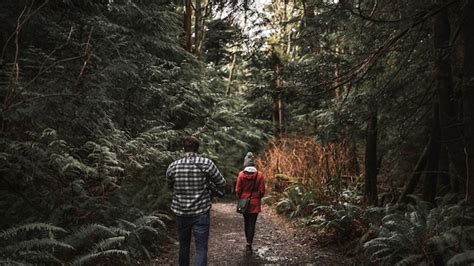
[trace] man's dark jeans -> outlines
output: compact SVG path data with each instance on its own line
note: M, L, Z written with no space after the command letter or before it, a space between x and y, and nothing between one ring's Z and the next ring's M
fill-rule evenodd
M203 265L207 265L207 257L210 221L210 213L209 212L200 215L192 216L177 216L177 220L179 239L180 250L179 253L179 265L182 266L189 265L190 261L190 246L192 233L194 235L196 248L195 265L199 266Z
M254 236L255 232L256 223L258 215L258 213L251 213L249 214L244 214L245 232L247 243L252 243L253 241Z

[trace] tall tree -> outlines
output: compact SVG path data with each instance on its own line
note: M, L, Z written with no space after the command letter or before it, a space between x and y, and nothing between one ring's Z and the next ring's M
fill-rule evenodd
M274 136L283 136L284 132L284 109L282 95L282 78L283 66L281 61L279 57L276 52L272 52L271 61L272 68L274 72L274 75L272 85L272 103L273 101L272 110L272 117L274 129Z
M430 202L434 202L436 196L439 167L440 147L440 138L439 113L439 109L438 104L435 104L431 131L430 141L428 145L427 156L427 160L426 164L425 175L423 185L423 192L422 194L423 200Z
M195 0L195 13L194 36L195 34L194 43L194 52L199 58L201 54L201 48L202 40L204 25L202 10L202 5L201 0Z
M184 19L183 18L184 24L183 22L185 37L185 49L190 52L192 51L192 0L185 0Z
M365 190L364 194L366 199L369 204L374 205L378 205L377 182L378 167L377 160L377 108L373 103L369 108L369 118L367 122L366 133L366 141L365 164Z
M465 176L465 164L462 139L462 131L458 117L456 108L457 102L453 88L452 73L451 68L450 25L447 8L444 8L434 19L433 26L435 58L434 63L434 84L438 96L439 110L439 116L441 131L441 138L442 150L447 150L448 154L443 159L447 159L451 161L454 166L455 173L452 175L451 184L451 191L455 192L459 190L458 183L459 178ZM437 6L442 6L445 1L437 1ZM445 166L447 163L443 160L439 162Z
M467 200L474 206L474 62L474 26L474 5L474 1L466 1L462 8L460 23L460 44L461 53L463 56L463 76L462 83L463 107L465 148L466 164L466 186L465 191Z

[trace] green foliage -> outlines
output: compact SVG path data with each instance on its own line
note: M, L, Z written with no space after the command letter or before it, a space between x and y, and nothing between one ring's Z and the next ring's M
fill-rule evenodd
M362 209L356 206L348 203L341 203L343 204L338 204L323 206L319 206L315 208L311 217L306 223L306 224L322 233L325 232L331 235L331 241L336 241L340 243L345 240L351 240L355 237L359 237L363 228L361 224L362 216Z
M57 239L57 234L63 234L67 232L62 228L42 223L34 223L10 228L3 231L0 238L0 261L7 263L17 264L36 263L59 263L61 262L57 255L60 252L66 252L74 249L74 247Z
M73 261L72 260L72 265L83 265L89 263L93 263L99 259L105 258L105 259L113 257L123 257L128 258L128 252L123 250L109 249L109 250L97 252L85 255L78 258ZM112 261L108 261L109 263Z
M207 62L212 62L216 67L222 64L229 63L232 59L232 53L235 53L236 48L243 39L241 31L237 26L233 25L230 21L221 19L216 19L211 21L207 25L207 31L205 36L204 45L204 53Z
M457 254L450 259L447 264L448 265L452 266L457 265L465 265L469 263L473 263L474 261L474 250L468 250L468 251L461 253Z
M22 263L41 263L57 264L70 263L74 265L93 264L108 262L124 263L124 259L129 264L153 260L153 254L159 253L159 242L163 240L167 233L165 222L172 218L164 214L141 216L133 222L121 219L116 222L117 226L109 226L97 224L85 225L69 232L62 228L44 223L36 223L13 227L3 231L0 236L0 260Z
M20 16L27 1L6 0L0 2L0 34L15 37L17 19L24 22L19 30L19 46L15 45L13 37L5 46L5 52L0 59L0 98L3 104L0 113L0 201L2 238L18 237L1 257L13 263L39 261L84 264L136 263L154 258L161 250L168 233L164 227L172 219L168 216L171 194L166 185L165 172L169 163L180 156L181 138L185 135L195 135L202 140L202 152L214 160L227 177L236 176L245 152L257 149L267 137L264 121L246 119L251 115L245 108L247 104L240 92L230 99L226 95L226 84L220 74L183 49L181 37L181 15L170 1L50 1L43 5L35 3ZM34 229L41 232L36 235L23 232ZM11 227L15 224L29 224L25 227ZM235 42L233 32L227 41Z
M119 262L123 259L127 259L128 263L144 261L151 261L153 258L152 254L159 252L159 244L167 234L165 222L170 220L169 216L163 214L153 215L142 216L133 221L122 219L116 221L117 226L107 226L94 224L83 226L63 239L75 247L76 251L73 257L73 264L81 264L87 262L91 262L105 258L116 260Z
M5 230L0 233L0 239L5 240L15 237L20 234L22 233L26 233L30 231L36 231L41 230L49 232L47 233L60 232L65 233L66 231L62 228L48 224L42 223L34 223L32 224L28 224L21 226L10 228Z
M280 200L276 204L276 209L279 213L283 213L287 215L291 218L299 217L304 216L311 212L312 208L316 205L316 198L313 192L307 189L303 184L296 183L286 188L282 194Z
M436 207L426 202L424 202L414 197L417 201L415 205L408 205L407 211L400 210L389 213L383 217L381 226L377 229L377 237L364 243L364 249L372 261L380 263L389 264L411 265L423 263L427 264L440 263L444 264L457 253L467 250L472 249L474 228L472 225L474 218L474 211L471 207L467 206L462 203L453 204L447 199L452 199L452 195L447 195ZM459 256L456 260L459 259L468 257Z

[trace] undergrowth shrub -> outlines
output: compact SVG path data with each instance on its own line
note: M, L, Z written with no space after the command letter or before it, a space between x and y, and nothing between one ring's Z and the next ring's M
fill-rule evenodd
M258 166L267 176L270 193L265 199L265 203L274 205L277 211L291 218L296 218L307 226L320 233L321 241L332 243L341 243L347 240L352 240L363 234L365 227L362 211L356 204L360 204L363 200L361 187L359 183L358 162L357 156L347 143L336 143L322 144L317 142L314 138L302 136L291 136L293 137L274 139L268 143L264 155L257 160Z
M313 192L307 189L304 185L296 183L288 187L278 199L275 205L277 212L286 214L291 218L301 217L309 214L316 204L316 198Z
M97 224L87 224L70 231L63 228L43 223L34 223L10 228L0 232L0 264L6 264L11 265L20 264L77 265L118 264L135 264L144 261L151 261L159 251L159 244L167 234L165 222L171 220L169 216L163 214L143 216L133 221L128 221L123 219L117 220L115 226L109 226Z
M376 237L364 243L363 247L367 256L372 262L384 264L410 265L455 264L459 263L462 265L470 260L470 251L474 246L474 209L463 202L453 203L454 195L448 195L443 198L438 199L436 206L430 203L422 201L414 196L410 196L416 203L406 205L406 211L402 208L394 209L381 219L381 225L374 228Z
M59 264L63 261L57 257L58 253L74 250L75 248L66 242L58 240L58 235L63 235L68 232L65 229L44 223L36 223L32 224L28 224L7 229L0 233L0 264L13 265L20 265L28 263L34 264L45 263L52 263Z
M307 220L306 224L319 232L326 242L337 242L339 245L345 241L353 240L356 238L361 236L366 229L363 222L363 212L360 207L347 203L339 203L335 204L315 207L312 214Z
M18 235L18 239L0 239L1 257L7 260L34 263L54 263L122 264L126 262L137 262L157 256L167 233L162 224L168 220L155 213L169 212L171 194L166 185L165 175L166 167L179 156L181 136L197 135L202 142L202 151L213 160L227 176L235 172L245 152L267 137L263 129L267 123L251 119L243 107L249 103L238 93L230 100L225 90L227 77L222 78L182 47L181 18L175 4L168 1L28 1L2 0L0 4L1 35L7 37L0 60L0 97L3 104L0 120L0 231L19 224L40 224L56 226L27 229L27 233ZM11 249L8 243L25 243ZM63 20L66 13L69 19Z
M290 184L295 183L300 183L308 189L313 191L315 197L323 201L334 198L339 199L344 189L358 180L358 162L357 155L353 153L345 143L338 143L320 144L314 138L302 136L291 136L293 137L274 139L268 142L264 154L257 161L258 167L266 174L268 183L270 190L274 190L278 191L284 189L280 186L284 183ZM282 175L286 177L285 183L281 179Z

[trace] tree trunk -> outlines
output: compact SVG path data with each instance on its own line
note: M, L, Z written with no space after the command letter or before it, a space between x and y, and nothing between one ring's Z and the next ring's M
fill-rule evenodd
M351 138L350 142L351 141L349 149L349 172L351 175L358 176L360 175L360 170L359 163L357 155L356 139Z
M279 120L279 135L282 136L285 134L284 117L284 102L282 96L282 87L283 83L282 76L282 65L278 65L277 68L277 90L279 91L278 102L278 108L279 116L278 114Z
M457 116L456 101L453 88L452 73L450 57L450 23L448 15L448 10L445 9L435 17L433 30L434 36L435 59L434 68L434 78L436 91L438 95L439 109L439 115L441 130L441 143L448 152L448 157L451 163L454 167L454 173L451 175L454 180L451 181L451 188L452 192L458 192L457 179L465 177L465 158L463 149L461 124ZM443 1L441 0L435 4L443 6Z
M227 97L229 94L230 96L230 89L232 81L234 69L236 63L236 59L237 55L235 49L233 53L233 58L231 64L229 68L228 82L226 92Z
M304 41L308 44L309 48L312 53L316 54L320 52L320 47L316 32L314 32L314 30L315 26L310 24L315 23L315 4L311 1L310 0L308 4L307 1L302 1L303 7L303 20L302 18L303 23L302 27L305 35Z
M192 5L191 0L185 0L185 4L184 21L185 42L185 49L190 52L192 51Z
M365 160L365 195L366 201L370 204L375 206L378 204L377 185L377 109L375 106L371 106L369 111L370 115L369 119L367 123L367 132Z
M415 168L409 180L404 189L404 191L400 197L398 201L399 203L407 201L406 200L407 195L412 194L415 190L417 185L418 185L422 172L426 165L428 152L428 148L431 142L432 142L430 138L430 142L426 145L416 164Z
M279 116L280 122L279 120L280 128L280 135L283 136L284 136L286 129L285 131L284 120L284 103L280 93L279 102Z
M448 151L445 146L440 144L440 150L439 161L438 172L439 170L438 179L438 186L441 190L439 191L444 193L450 191L451 182L450 181L450 177L449 156Z
M272 118L274 127L274 136L283 136L284 132L284 118L283 120L284 112L284 105L282 97L282 66L280 60L276 54L272 54L272 65L274 70L275 76L273 84L274 87L272 96L273 104L273 114Z
M202 11L201 0L196 0L195 3L195 23L194 28L195 32L194 47L194 54L196 54L199 58L201 57L201 53L202 33L203 28L202 25Z
M280 134L280 114L279 110L280 94L278 93L274 93L272 97L273 99L273 113L272 118L274 130L274 134L275 136L279 136Z
M436 195L436 189L438 173L439 162L440 146L439 137L440 139L439 114L438 116L439 109L437 103L434 109L433 125L431 131L431 136L427 154L427 160L425 172L425 176L423 184L423 190L422 197L424 201L434 202Z
M463 103L464 132L465 142L466 170L466 185L465 189L466 193L466 198L471 205L474 205L474 26L474 1L466 1L466 3L463 7L463 11L461 23L461 31L460 35L463 39L462 43L463 48L462 52L464 56L463 73L462 87Z

